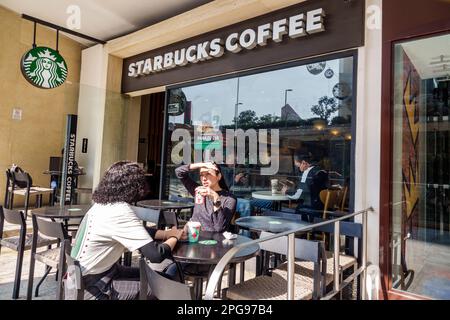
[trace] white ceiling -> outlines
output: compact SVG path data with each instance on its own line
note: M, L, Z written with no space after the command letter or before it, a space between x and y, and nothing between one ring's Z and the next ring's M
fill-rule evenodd
M209 0L96 0L0 0L1 5L20 14L26 14L34 17L63 27L67 27L67 21L70 15L67 11L68 7L72 5L79 6L81 15L81 28L75 31L95 38L101 40L108 40L137 30L186 11L211 1ZM78 38L73 38L82 43L89 46L94 43Z
M450 75L450 34L438 36L429 38L407 42L402 44L401 45L415 67L422 79L428 79ZM430 64L435 61L437 63Z

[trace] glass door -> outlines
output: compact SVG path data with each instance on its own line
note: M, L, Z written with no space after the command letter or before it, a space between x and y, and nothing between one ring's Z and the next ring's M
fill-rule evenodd
M393 288L438 299L450 299L450 213L449 209L450 171L449 149L450 145L449 107L450 79L450 34L442 35L399 43L394 46L394 98L393 119L394 131L393 142L392 235L391 233Z

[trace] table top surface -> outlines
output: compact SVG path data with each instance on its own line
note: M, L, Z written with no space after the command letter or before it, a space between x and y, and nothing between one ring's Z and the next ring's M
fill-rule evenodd
M238 235L236 239L230 240L226 239L221 232L216 232L200 231L199 241L195 243L191 243L186 241L182 241L178 242L172 253L175 260L182 262L200 264L217 264L224 255L232 248L236 245L247 242L252 241L252 239L244 236ZM259 250L259 245L255 244L240 250L231 261L233 263L238 263L246 260L256 255ZM218 242L215 244L201 244L205 240L214 240Z
M252 192L252 197L258 199L268 200L277 201L286 201L291 199L287 196L289 195L278 194L274 194L270 191L255 191L257 192Z
M181 209L190 208L194 207L194 203L181 202L165 200L145 200L137 202L137 205L143 207L154 209Z
M274 216L251 216L249 217L244 217L238 218L235 222L238 226L247 229L259 231L265 231L275 233L279 233L300 228L311 224L305 221L301 221L300 218L297 220L282 217Z
M64 207L56 206L48 206L39 208L31 209L31 214L42 217L60 218L64 219L77 218L83 218L88 211L92 205L65 205Z

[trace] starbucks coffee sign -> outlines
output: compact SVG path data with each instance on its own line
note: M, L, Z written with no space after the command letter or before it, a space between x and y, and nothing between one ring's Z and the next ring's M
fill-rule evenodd
M238 53L244 50L251 50L257 47L263 47L267 45L269 40L278 43L282 42L285 38L293 38L305 37L325 30L324 23L325 12L323 8L319 8L311 11L298 13L289 17L269 22L259 25L255 28L249 28L238 32L234 32L228 35L224 38L216 38L191 45L186 48L182 48L159 55L134 62L128 65L128 77L135 77L144 76L170 69L196 63L214 58L219 58L227 52L234 53Z
M63 84L66 80L68 71L66 63L63 57L56 51L47 47L35 47L24 54L21 60L21 67L22 73L28 82L37 87L45 89L49 89L57 87Z
M254 73L259 68L287 63L310 57L356 48L364 45L365 0L343 1L316 0L305 1L215 30L128 57L124 57L122 71L122 93L140 94L140 91L163 86L176 87L182 83L206 79L217 76L249 71ZM177 109L173 105L173 113ZM319 71L312 68L312 72Z

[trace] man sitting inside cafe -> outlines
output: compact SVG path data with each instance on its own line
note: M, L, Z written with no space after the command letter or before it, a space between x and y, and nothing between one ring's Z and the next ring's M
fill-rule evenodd
M293 200L297 200L298 204L296 208L296 213L302 215L302 220L312 222L315 217L321 217L324 206L320 198L320 192L327 188L328 180L328 173L322 169L313 161L311 153L306 150L297 150L294 156L294 163L300 172L298 185L295 194L288 196Z

